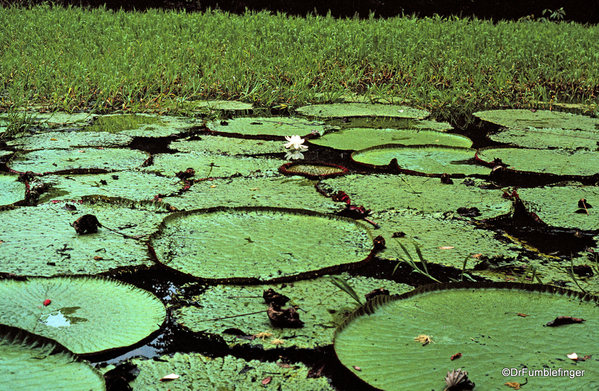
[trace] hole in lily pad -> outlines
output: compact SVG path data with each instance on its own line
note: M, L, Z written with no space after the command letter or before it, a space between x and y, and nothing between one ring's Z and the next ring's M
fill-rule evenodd
M369 260L373 246L371 230L363 223L348 219L305 210L276 208L244 207L240 208L210 208L172 214L165 218L158 232L150 240L159 261L172 268L199 278L224 283L236 283L298 279L343 270Z

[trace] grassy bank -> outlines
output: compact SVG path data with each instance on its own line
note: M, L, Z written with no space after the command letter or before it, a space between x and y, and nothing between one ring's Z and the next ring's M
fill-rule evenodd
M5 111L18 107L43 105L51 109L109 111L184 110L184 101L198 99L237 99L268 107L283 103L295 106L318 101L332 101L349 94L360 94L372 99L409 103L445 117L486 108L509 107L539 107L537 102L598 104L599 98L599 27L547 22L498 22L479 20L404 17L384 20L338 20L328 17L295 18L265 13L252 13L241 16L218 12L191 14L155 11L138 13L40 7L30 9L0 8L0 110Z

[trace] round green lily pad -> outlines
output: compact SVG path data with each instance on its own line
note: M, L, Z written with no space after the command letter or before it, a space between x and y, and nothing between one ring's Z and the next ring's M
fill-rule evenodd
M438 145L462 147L468 148L472 146L472 142L469 138L460 135L444 133L436 131L428 130L388 129L354 128L349 128L334 132L328 132L323 136L309 141L313 144L330 147L343 150L359 150L379 145L394 143L405 145Z
M25 196L26 187L24 183L17 181L18 176L14 175L9 175L4 173L0 173L0 189L3 189L0 193L0 206L12 204L19 201L24 200Z
M352 154L352 159L356 162L373 166L386 166L390 164L392 159L396 159L400 169L414 171L427 174L457 174L472 175L474 174L485 175L489 174L489 168L478 166L473 163L473 159L475 155L475 151L468 148L445 147L439 146L406 146L395 144L388 144L357 151Z
M431 114L424 110L413 109L407 106L403 106L382 104L358 103L336 103L334 104L325 104L311 105L298 108L296 111L302 115L323 118L330 118L353 117L366 116L389 117L418 119L422 119L427 117Z
M38 149L64 149L82 147L103 147L108 148L113 147L124 146L130 143L133 138L127 135L102 132L61 131L63 132L45 132L35 135L17 138L8 142L7 144L18 147L21 151L30 151Z
M599 336L599 298L555 287L526 284L453 283L426 286L400 296L389 298L379 297L360 308L336 332L334 346L337 355L343 364L358 377L380 390L440 390L445 388L444 378L450 370L461 368L468 372L468 378L476 384L476 389L500 389L507 381L523 383L528 379L528 386L536 390L572 389L595 389L599 384L599 361L591 357L585 361L575 362L566 356L574 352L581 358L594 355L594 347ZM554 327L546 326L560 317L580 318L585 321ZM531 371L545 370L563 371L561 376L532 375ZM421 336L429 336L433 341L425 345L416 339ZM460 352L461 358L450 358Z
M231 133L235 133L243 135L258 135L287 136L298 135L303 136L309 134L313 131L324 132L325 126L322 122L314 121L310 121L303 118L285 117L245 117L226 121L217 121L207 124L208 128L218 132Z
M160 116L145 114L112 114L108 115L96 116L90 125L84 128L83 131L88 132L102 132L117 133L134 137L165 137L174 135L183 132L193 125L195 120L183 117Z
M351 266L367 259L373 247L370 229L363 223L349 219L296 209L248 207L244 208L216 208L177 213L165 218L158 232L151 237L151 243L160 262L177 270L200 278L225 282L241 282L245 280L263 281L288 279L317 272L327 272Z
M286 163L279 168L279 171L285 175L300 175L312 179L316 179L343 175L347 173L348 169L344 167L332 164L313 162L294 162L290 163Z
M137 235L141 240L156 230L165 215L156 212L167 212L163 203L138 203L117 199L90 197L89 201L73 202L62 201L44 204L34 207L21 207L0 212L0 234L2 258L0 265L0 272L32 276L50 276L64 274L95 274L119 267L148 266L154 264L149 258L145 241L130 238ZM95 215L100 223L131 237L124 237L105 228L99 228L97 233L81 235L77 234L72 225L74 221L85 214Z
M70 351L55 341L33 334L21 329L0 325L0 379L2 383L2 388L8 390L31 391L48 390L101 391L106 389L105 382L103 376L89 364L79 359Z
M176 150L180 152L201 152L213 154L242 155L268 154L285 152L284 141L272 141L256 139L247 139L207 135L202 135L198 140L197 136L192 139L181 139L170 143L169 146L172 150Z
M253 105L249 103L238 101L217 100L213 100L209 101L202 100L200 101L194 101L188 102L189 105L198 108L203 108L211 110L237 111L247 111L253 109Z
M596 150L599 144L599 131L574 130L570 129L554 128L545 128L541 129L531 128L522 129L516 128L503 130L498 133L490 135L489 138L495 141L530 148L559 148L565 150L572 150L581 149Z
M478 157L484 161L491 162L498 158L510 168L514 170L559 175L593 175L599 173L599 151L588 151L584 150L570 151L557 149L553 150L523 149L515 148L486 148L479 152Z
M495 110L476 112L473 115L483 120L497 124L505 127L525 129L530 127L539 129L548 128L576 129L590 131L599 131L599 119L589 117L570 113L544 110L507 109L505 110Z
M24 281L10 279L0 280L0 323L20 328L56 340L76 354L91 354L132 345L140 341L159 329L164 321L166 314L165 308L161 301L152 294L128 284L103 278L55 277L57 278L31 278Z
M291 348L312 349L332 344L334 330L358 305L356 301L332 283L330 277L326 276L311 280L297 281L292 284L248 285L219 285L210 287L200 295L193 297L189 305L175 310L173 315L178 323L194 332L216 334L231 347L241 345L259 346L264 349ZM291 300L282 307L297 306L302 309L299 316L304 325L301 329L272 327L266 312L269 306L263 299L263 292L272 289ZM410 291L411 287L388 280L363 277L351 277L347 272L338 276L346 281L361 299L365 303L365 295L379 288L387 289L392 295ZM229 330L237 330L245 336L237 335ZM283 341L280 345L276 339Z
M16 171L23 172L31 171L37 173L48 173L66 170L91 169L100 169L112 171L135 168L140 166L149 158L149 154L138 150L110 148L103 149L97 148L82 148L80 149L47 149L23 153L19 153L7 164L10 168Z
M140 370L138 377L129 384L134 391L161 391L214 390L218 391L268 389L286 391L333 391L334 389L329 383L326 377L318 377L312 378L307 375L309 370L303 363L289 364L282 362L262 362L258 360L247 361L230 355L213 358L193 353L187 354L175 353L172 357L164 356L157 359L133 359L129 361ZM161 382L160 378L173 373L179 376L176 380Z

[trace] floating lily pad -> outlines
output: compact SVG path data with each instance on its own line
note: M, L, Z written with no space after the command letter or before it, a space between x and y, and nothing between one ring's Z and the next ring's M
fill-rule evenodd
M154 156L153 164L144 170L158 173L169 176L175 176L176 172L184 171L188 168L193 168L195 171L194 179L213 177L229 177L236 174L248 175L253 172L264 172L271 171L275 172L281 164L281 160L275 159L267 159L233 156L227 156L211 154L200 152L191 152L187 153L165 154L158 154Z
M333 391L334 389L325 377L308 378L308 368L303 364L285 364L281 362L261 362L257 360L248 361L228 355L223 357L212 358L198 354L187 354L175 353L173 357L165 356L155 360L133 359L129 361L141 371L137 377L130 385L134 391L163 391L167 389L174 391L199 390L249 390L263 388L285 391ZM166 383L159 381L162 377L172 373L179 374L179 378ZM264 381L264 385L259 385Z
M231 179L226 178L194 183L192 187L180 196L167 197L162 200L178 208L187 210L223 206L260 206L283 207L291 206L299 208L317 211L323 213L332 213L343 208L339 203L321 195L313 188L316 181L299 176L286 177L278 173L273 173L269 171L265 173L256 173L250 176Z
M508 143L513 145L531 148L557 148L569 150L574 150L583 148L590 150L597 150L599 143L599 131L588 131L567 129L555 128L547 128L539 129L533 128L519 129L515 128L513 129L507 129L495 134L490 135L489 138L495 141L503 143Z
M57 278L31 278L25 281L8 279L0 280L0 323L20 328L55 340L77 354L91 354L132 345L140 341L159 329L166 318L165 308L158 298L148 292L122 282L99 278L55 277Z
M525 129L530 127L539 129L548 128L575 129L589 131L599 131L599 119L589 117L570 113L542 110L530 111L532 110L507 109L505 110L496 110L477 112L473 115L483 120L497 124L505 127L514 128Z
M305 106L295 110L302 115L323 118L357 117L362 116L391 117L401 118L422 119L427 117L431 114L424 110L415 109L405 106L380 104L358 103L338 103L334 104L324 104Z
M378 257L396 261L406 257L400 245L402 244L411 252L414 259L419 259L414 250L413 244L417 244L427 262L453 267L461 271L464 266L464 260L468 257L467 271L481 261L471 257L475 254L481 254L488 258L493 258L497 257L511 259L518 256L523 249L506 240L501 242L495 232L477 228L468 222L445 216L443 213L425 214L412 210L391 210L371 214L371 218L382 226L376 232L386 238L386 249L377 254ZM393 234L399 234L399 238L393 238Z
M350 128L335 132L328 132L323 136L309 141L313 144L344 150L359 150L379 145L394 143L405 145L425 145L423 144L463 147L468 148L472 146L472 141L465 136L443 133L437 131L427 130L385 129L355 128Z
M103 376L86 362L79 359L63 346L52 340L33 334L21 329L0 325L0 379L5 390L33 391L46 390L100 391L106 389Z
M521 171L559 175L581 175L585 176L599 173L599 152L580 150L576 151L554 150L522 149L514 148L487 148L480 151L478 157L484 161L491 162L498 158L510 168L516 170Z
M221 285L210 287L202 294L193 298L192 305L183 307L173 312L177 322L192 331L219 335L230 346L243 345L260 346L265 349L286 348L302 348L311 349L332 344L334 330L358 305L351 297L332 284L330 278L323 277L312 280L300 281L284 285L235 285L229 286ZM273 288L277 293L287 296L291 300L283 307L298 306L302 309L299 317L305 324L301 329L285 328L276 328L271 325L266 312L269 306L264 302L263 292ZM413 288L406 285L387 280L362 277L351 277L345 273L339 276L345 280L365 303L364 295L380 288L385 288L392 294L407 292ZM236 335L229 330L238 330L246 336ZM285 342L276 345L277 339Z
M140 166L149 158L149 154L138 150L109 148L105 149L87 148L79 149L51 149L41 150L23 153L18 153L9 163L9 167L15 171L24 172L31 171L37 173L49 173L67 170L90 169L99 169L113 171L135 168Z
M585 230L599 230L599 188L594 186L580 186L549 186L540 188L518 189L519 195L536 214L546 223L552 226L567 228L575 228ZM585 199L588 204L592 206L585 211L584 207L578 207L580 199Z
M313 131L323 133L326 128L322 122L314 121L310 121L302 118L284 117L247 117L245 118L238 118L227 121L216 121L208 124L208 128L214 131L226 133L234 133L244 135L258 135L287 136L298 135L303 136L309 134Z
M312 179L318 179L327 177L331 177L343 175L347 173L348 169L344 167L332 164L312 162L293 162L285 164L279 168L280 172L286 175L300 175Z
M373 247L370 229L364 224L348 219L301 210L270 208L225 208L203 209L173 214L164 220L158 233L152 236L151 243L160 262L179 271L204 279L233 283L249 280L256 281L281 280L310 274L325 273L348 268L368 259Z
M574 351L581 357L594 354L592 349L599 334L599 315L598 298L554 287L517 284L452 283L426 286L398 297L376 298L359 310L336 331L334 347L341 362L355 375L378 389L385 390L439 390L445 387L443 379L453 369L462 368L468 371L468 377L481 389L501 388L506 381L525 382L536 390L571 389L573 371L584 369L584 376L575 376L576 388L593 389L599 386L599 361L591 359L576 364L566 356ZM567 316L585 319L583 323L552 327L544 326L560 316ZM532 371L554 370L569 371L565 376L535 375L516 371L523 368ZM421 335L432 335L432 342L424 346L414 339ZM450 358L458 352L462 356L454 362ZM505 376L504 368L515 371Z
M9 145L16 146L22 151L30 151L38 149L66 149L80 147L105 147L107 148L127 145L131 142L133 138L127 135L102 132L90 132L65 131L61 132L44 132L41 134L17 138L7 143Z
M206 135L202 135L198 140L196 135L192 140L185 139L171 142L169 147L180 152L201 152L213 154L242 155L267 154L274 153L280 153L285 151L283 141L275 141L246 139Z
M78 235L71 224L78 218L86 214L94 214L102 224L128 235L143 238L156 230L164 215L155 212L160 209L166 211L162 203L135 203L117 199L106 199L106 203L100 199L91 197L91 202L58 202L31 207L24 207L0 212L0 234L2 257L0 272L22 275L41 276L49 276L63 274L95 274L119 267L149 265L153 264L148 255L144 241L127 238L100 227L97 234Z
M357 162L371 166L388 166L393 159L397 159L397 163L402 170L414 171L427 174L456 174L471 175L475 174L486 175L490 172L488 168L475 165L473 159L475 155L475 151L468 148L464 148L433 146L406 146L395 144L388 144L357 151L352 154L352 159Z
M0 206L9 205L19 201L24 200L26 188L24 183L17 181L17 175L8 175L0 172L0 189L3 189L0 193Z
M322 180L321 186L330 188L331 192L342 191L346 193L355 205L362 205L376 212L392 209L410 209L427 214L439 212L451 212L457 215L458 208L469 208L476 207L480 214L480 218L493 218L510 212L512 203L509 199L504 198L502 190L483 189L479 187L483 182L479 180L454 179L454 185L443 184L438 178L416 176L377 174L364 175L358 174L351 174L346 176Z
M39 178L50 187L49 191L40 198L40 202L52 200L65 200L78 199L84 196L95 195L118 197L129 199L134 201L151 200L160 194L164 195L174 193L181 189L183 185L177 177L165 177L156 175L152 173L133 171L121 171L116 173L80 175L50 175Z

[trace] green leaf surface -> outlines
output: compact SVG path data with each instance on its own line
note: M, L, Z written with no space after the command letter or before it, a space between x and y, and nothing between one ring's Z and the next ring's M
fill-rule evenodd
M334 390L325 377L308 378L308 368L302 363L286 365L281 362L261 362L257 360L248 361L228 355L223 357L212 358L198 354L187 354L175 353L174 357L164 356L156 360L135 359L129 360L141 371L137 377L130 385L134 391L178 391L201 390L236 391L254 390L262 388L285 391L330 391ZM175 380L160 382L161 377L172 373L179 374L179 378ZM267 385L262 386L260 382L269 377L271 378Z
M160 194L165 195L175 193L184 186L179 178L158 176L152 173L126 170L116 173L81 175L49 175L39 178L50 187L49 191L40 197L40 202L46 202L50 200L67 200L78 199L84 196L95 195L118 197L125 198L136 201L149 200Z
M495 141L503 143L508 143L517 146L540 149L545 148L572 150L580 149L597 150L599 143L599 131L590 131L555 128L547 128L539 129L533 128L519 129L515 128L503 130L501 132L489 135L489 138Z
M595 389L599 384L599 361L592 359L576 363L566 357L574 351L581 357L594 354L595 341L599 336L599 309L596 296L582 299L582 294L547 286L495 284L471 284L449 284L426 287L389 300L378 300L366 305L336 331L334 347L337 355L343 364L358 377L380 390L442 390L445 386L443 380L448 371L458 368L466 370L470 379L482 390L503 388L506 381L524 382L528 379L528 386L537 390L575 389ZM584 376L548 376L525 374L504 376L502 369L521 369L525 367L530 371L549 369L568 371L584 370ZM543 327L560 316L569 316L585 319L583 323L552 327ZM433 343L424 346L413 338L423 335L432 336ZM454 361L449 358L458 352L463 355Z
M585 230L599 230L599 188L594 186L570 185L572 186L549 186L537 188L532 188L518 189L519 196L525 201L528 208L535 213L546 223L552 226L567 228L575 228ZM586 210L578 206L579 199L585 199L588 204L593 207Z
M200 152L189 152L187 153L163 154L155 154L153 165L147 167L145 170L169 176L173 176L180 171L184 171L188 168L194 168L195 172L194 179L213 177L227 177L237 174L247 175L253 172L259 172L276 171L283 161L276 159L268 159L252 158L236 156L227 156L211 154Z
M82 148L78 149L48 149L22 153L18 153L7 165L12 169L21 172L31 171L35 173L49 173L63 170L80 169L101 169L113 171L135 168L140 166L149 158L149 154L138 150L110 148L105 149L95 148Z
M191 107L200 108L209 110L228 111L248 111L253 109L253 105L249 103L237 101L221 100L210 100L208 101L202 100L196 101L187 102Z
M195 332L219 335L230 347L241 345L260 346L264 349L293 348L312 349L332 344L334 330L357 306L356 302L347 294L334 285L327 276L312 280L298 281L292 284L248 285L221 285L210 287L200 295L193 297L190 304L174 311L174 316L179 324ZM266 312L268 307L263 298L263 292L271 288L291 299L282 307L299 306L298 313L305 326L300 329L286 328L276 328L271 325ZM385 288L392 294L403 293L413 289L407 285L387 280L362 277L351 277L346 272L338 276L346 281L365 302L364 295L378 288ZM238 329L254 339L244 338L225 332L229 329ZM285 342L279 345L273 343L277 338Z
M80 360L71 352L63 346L52 340L33 334L21 329L0 325L0 387L5 390L34 391L44 390L53 391L71 390L76 391L100 391L106 389L103 376L87 363Z
M144 237L154 232L162 219L164 214L157 214L155 208L165 209L161 203L139 204L115 200L107 202L59 202L32 207L21 207L0 212L0 234L2 257L0 272L34 276L51 276L61 274L97 274L117 267L151 265L146 246L142 241L127 238L103 228L99 228L97 233L82 235L77 234L71 224L78 218L86 214L94 214L102 224L128 235ZM77 210L70 210L74 206Z
M599 172L599 151L594 151L576 150L578 151L554 150L522 149L516 148L487 148L480 151L478 155L482 160L490 162L498 158L512 169L522 171L560 175L593 175Z
M509 199L504 198L502 190L483 189L479 187L483 182L479 180L472 181L472 185L466 185L463 179L454 179L454 185L442 184L438 178L416 176L375 174L367 175L351 174L345 176L327 179L321 182L322 187L329 187L334 191L343 191L350 196L353 204L362 205L374 211L382 211L390 209L413 209L424 213L451 212L457 215L457 209L463 207L467 208L476 207L480 213L480 218L490 218L509 213L511 209L512 203Z
M314 130L323 133L327 127L321 122L315 121L310 121L303 118L285 117L246 117L225 121L218 121L212 122L207 125L209 129L219 132L232 133L238 133L244 135L257 135L288 136L297 135L304 136L311 133Z
M490 172L488 168L475 165L472 161L475 155L475 151L468 148L445 147L439 146L405 146L397 144L388 144L357 151L352 154L352 159L359 163L377 166L387 166L395 158L402 169L415 171L427 174L458 174L471 175L475 174L486 175Z
M296 209L258 208L229 208L203 209L174 214L165 218L158 233L152 236L151 241L160 262L175 269L201 278L227 281L237 279L256 279L263 281L280 278L286 278L337 266L343 267L365 260L373 247L370 229L364 224L353 220Z
M88 132L74 131L50 132L17 138L6 143L16 147L23 151L30 151L40 149L63 149L87 147L104 147L108 148L128 145L134 139L127 135L102 132Z
M93 278L57 277L55 278L30 278L25 281L8 279L0 280L0 323L20 328L55 340L77 354L90 354L133 345L159 329L166 317L166 311L161 301L152 294L128 284L103 278ZM52 300L48 305L44 305L45 300Z
M302 115L323 118L357 117L362 116L393 117L399 118L422 119L427 117L431 114L424 110L413 109L407 106L390 105L382 104L358 103L338 103L334 104L325 104L304 106L295 110Z
M231 179L216 179L212 181L204 181L196 183L187 191L180 196L163 198L164 201L178 208L187 210L223 206L256 206L289 207L313 210L323 213L331 213L342 209L343 205L319 194L314 188L315 181L299 176L287 177L277 173L269 176L262 176L269 173L262 173L257 177L248 176Z
M166 137L178 134L187 130L196 122L192 119L182 117L160 116L145 114L115 114L111 115L96 116L92 124L82 129L87 132L101 132L118 133L134 137Z
M443 133L437 131L427 130L385 129L355 128L348 128L335 132L329 132L320 138L309 140L313 144L344 150L359 150L379 145L394 143L405 145L422 145L426 144L464 147L468 148L472 146L472 141L466 137L459 135Z
M13 174L13 175L2 173L0 173L0 206L9 205L22 200L25 198L25 194L26 188L24 183L17 181L18 176Z
M591 117L563 112L543 110L538 110L534 111L521 109L507 109L505 110L496 110L484 111L473 113L473 115L483 120L497 124L504 127L524 129L531 127L536 129L551 128L572 129L590 131L599 131L599 120Z
M275 153L280 153L285 151L284 144L287 142L281 141L276 141L245 139L207 135L202 135L199 140L195 136L194 139L181 139L170 143L169 148L182 152L201 152L213 154L242 155L264 154Z

